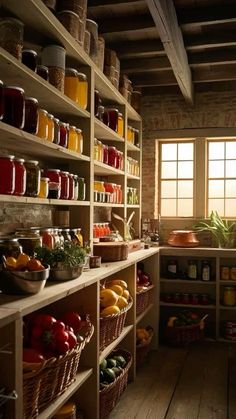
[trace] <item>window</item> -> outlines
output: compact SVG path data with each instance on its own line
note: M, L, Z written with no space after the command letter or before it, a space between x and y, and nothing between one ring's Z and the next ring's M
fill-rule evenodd
M194 141L185 141L183 142L177 141L169 142L160 142L160 158L159 162L160 172L160 212L162 217L193 217L194 186Z

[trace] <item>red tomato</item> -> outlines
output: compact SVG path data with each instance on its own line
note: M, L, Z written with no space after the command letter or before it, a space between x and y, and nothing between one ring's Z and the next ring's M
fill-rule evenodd
M31 331L31 337L37 339L38 339L42 336L43 332L43 329L39 326L34 326Z
M79 330L81 326L81 318L79 314L75 312L67 312L62 316L61 321L62 321L67 325L73 328L73 329L76 334Z
M37 351L36 349L28 348L23 348L23 361L29 363L40 363L44 361L45 359L41 352Z
M77 339L76 335L72 332L71 331L67 331L68 335L68 341L70 350L71 349L75 347L77 343Z
M59 355L63 355L64 354L70 349L69 344L67 341L60 341L62 342L58 342L57 347L57 352Z
M56 331L53 335L53 339L55 340L56 344L62 342L67 342L68 340L68 336L69 338L68 332L63 330L59 330L61 331Z
M33 320L33 324L41 327L45 330L50 330L52 327L54 323L56 323L57 320L53 317L51 315L43 314L38 314Z
M52 328L53 332L62 331L66 330L64 329L66 328L64 323L58 320L53 324Z

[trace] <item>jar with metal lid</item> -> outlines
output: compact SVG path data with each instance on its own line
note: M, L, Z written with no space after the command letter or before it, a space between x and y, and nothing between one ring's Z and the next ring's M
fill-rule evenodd
M79 240L77 236L77 229L70 229L70 233L71 239L72 242L79 245L80 244Z
M37 53L35 50L29 49L23 49L22 54L22 63L32 70L34 72L36 71L37 63Z
M95 137L94 140L94 160L98 161L99 159L99 152L98 141Z
M25 116L24 131L28 132L35 135L37 134L38 130L39 117L38 110L38 100L35 98L30 97L26 97L25 100Z
M119 112L118 115L118 125L117 130L118 136L119 134L122 138L124 134L124 122L122 113Z
M79 154L83 154L83 137L82 130L78 128L76 128L77 138L78 138L78 142L77 145L78 143L77 151Z
M192 260L191 259L188 263L188 278L191 279L197 279L197 262Z
M24 164L24 159L15 158L14 160L15 170L15 184L14 195L21 196L25 194L26 188L26 170Z
M23 43L24 23L19 20L14 18L8 17L0 18L0 46L7 51L16 58L21 61L22 55Z
M76 419L76 406L73 402L69 402L64 405L57 411L53 417L53 419Z
M195 293L191 294L191 303L194 305L198 305L200 301L199 295L200 294Z
M66 49L58 45L49 45L42 50L42 65L47 66L49 71L49 82L60 91L64 94L64 87L65 69L65 65Z
M52 232L54 239L54 248L56 244L60 244L61 243L59 234L58 230L59 229L54 227L52 228Z
M52 228L40 228L40 234L42 238L42 245L49 248L49 249L53 249L54 247L54 239L53 232Z
M78 90L78 72L76 69L72 68L66 68L65 73L65 82L64 91L65 95L75 102L77 102Z
M103 146L102 142L98 140L97 142L98 146L98 161L101 162L103 161Z
M68 124L63 122L59 122L60 132L60 140L59 145L65 148L67 148L68 144L68 137L69 131Z
M48 198L49 192L49 182L51 180L47 177L41 177L40 182L40 189L38 197L41 198L45 199Z
M87 30L85 30L84 36L84 40L83 47L85 52L89 55L90 53L90 38L91 36L89 31Z
M191 303L190 296L190 294L188 293L183 293L181 299L182 304L186 304L187 305Z
M236 304L236 288L234 287L224 287L223 296L223 304L226 306L235 306Z
M29 161L25 161L26 175L26 190L25 195L28 196L33 197L37 197L39 193L40 187L41 172L37 161L31 160L27 160Z
M76 234L76 236L78 240L81 247L83 247L84 243L84 241L83 236L81 232L81 228L77 228L76 231L77 229Z
M15 186L15 171L14 156L10 155L0 155L0 194L3 194L10 195L14 194Z
M60 170L56 169L45 169L43 172L43 176L49 178L49 189L48 198L51 199L58 199L60 198L61 190L61 181Z
M117 187L117 202L118 204L122 204L123 194L121 185L116 185Z
M38 129L37 136L41 138L47 140L48 136L48 113L47 111L43 109L39 109L38 112Z
M58 228L58 234L60 242L59 240L59 242L62 246L64 243L64 236L62 234L62 228Z
M0 267L2 263L2 256L8 257L12 257L17 258L22 251L22 247L19 242L17 238L13 236L0 236Z
M76 100L78 104L81 108L85 110L87 109L88 101L88 85L87 76L83 73L78 73L78 81L77 94L77 98Z
M127 131L127 140L128 142L132 142L132 127L130 126L128 126Z
M47 115L48 119L48 135L47 140L51 142L53 142L54 138L54 116L51 114L49 114Z
M60 171L61 183L61 190L60 199L67 200L69 197L69 172L64 171Z
M79 192L79 179L78 175L74 175L74 200L78 200Z
M25 93L23 89L19 87L15 86L4 86L4 115L3 122L16 127L16 128L23 129L25 120Z
M78 40L79 34L79 27L81 26L81 22L79 17L78 14L77 14L70 10L64 10L62 11L57 13L57 17L58 19L71 35L71 36L77 40Z
M209 261L205 260L202 261L201 272L201 280L206 282L209 281L210 281L211 277L211 266Z
M36 72L40 77L47 81L49 81L49 71L47 66L41 65L37 65Z
M61 233L64 238L65 243L67 241L71 241L70 230L69 228L63 228Z
M87 29L90 33L90 57L95 63L97 58L98 52L98 26L96 22L90 19L86 19L86 31Z
M58 118L54 118L54 136L53 143L59 145L60 141L60 126L59 124L60 122Z
M127 203L128 205L132 205L133 203L133 199L132 188L128 187L127 187Z
M108 146L108 165L109 165L115 168L116 167L117 157L117 151L116 147L110 146Z
M68 149L72 151L77 152L78 148L78 135L75 126L69 126L69 134L68 145Z
M85 179L81 177L78 177L78 200L80 201L84 201L86 197L86 188Z
M4 86L2 81L0 79L0 120L2 120L4 115Z
M74 200L75 190L75 188L74 175L70 173L68 174L69 180L69 192L68 199L70 200Z
M226 266L221 266L221 278L219 279L223 280L227 280L226 281L230 279L230 268Z
M236 267L231 267L230 270L230 280L235 281L236 279Z
M35 250L35 248L43 246L42 245L42 237L41 239L39 228L18 228L15 232L15 237L16 235L18 241L22 247L23 252L30 256L34 256Z
M118 116L119 112L118 109L114 108L106 108L107 111L109 115L109 126L113 131L117 132L118 130Z

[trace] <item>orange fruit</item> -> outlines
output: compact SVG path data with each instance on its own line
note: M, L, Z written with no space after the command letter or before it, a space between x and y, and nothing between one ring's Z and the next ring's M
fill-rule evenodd
M120 285L116 285L117 284L113 285L109 285L108 288L114 291L118 296L122 296L123 294L123 289Z
M127 289L128 287L127 283L123 280L115 279L111 281L111 284L114 285L118 285L122 287L123 289Z
M128 300L130 295L129 291L125 289L122 295L126 300Z
M30 260L30 258L27 254L23 253L20 253L20 254L17 259L16 264L17 269L20 268L26 268L27 264Z
M7 257L6 260L6 264L8 268L13 270L16 269L16 265L17 261L14 257Z
M27 267L29 271L40 271L44 269L43 265L42 265L40 260L32 258L32 259L29 260L27 264Z
M101 317L106 317L104 316L113 315L119 313L120 311L119 307L115 305L110 305L112 306L109 306L105 308L101 311Z
M117 306L121 309L125 308L128 304L128 301L122 296L120 296L117 302Z
M102 289L100 293L100 304L102 308L109 307L107 306L112 306L116 305L117 302L119 297L113 290L109 289Z

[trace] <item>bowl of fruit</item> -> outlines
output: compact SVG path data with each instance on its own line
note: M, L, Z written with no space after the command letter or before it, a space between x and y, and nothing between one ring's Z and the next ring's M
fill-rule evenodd
M0 288L3 293L19 295L24 294L35 294L41 291L44 287L49 276L50 267L47 265L43 265L39 259L32 258L24 253L20 253L17 259L10 257L5 258L3 255L3 262L2 269L0 277Z

